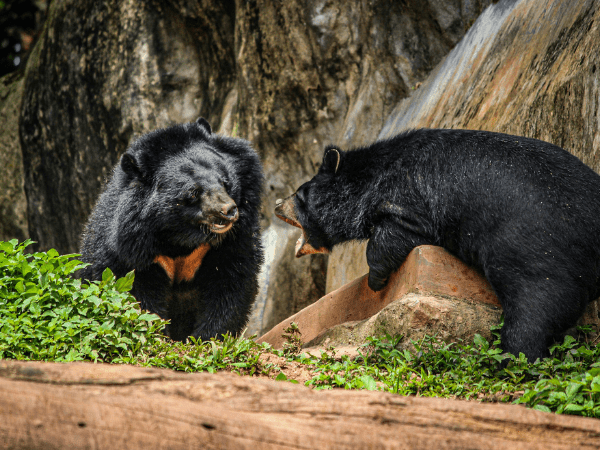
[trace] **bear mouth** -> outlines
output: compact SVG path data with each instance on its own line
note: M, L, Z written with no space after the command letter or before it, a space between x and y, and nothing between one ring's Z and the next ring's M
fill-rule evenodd
M277 218L295 227L300 228L301 234L296 243L295 248L295 253L296 259L308 254L329 253L328 249L322 248L315 249L309 242L308 235L298 220L293 204L293 200L291 201L292 196L285 200L278 199L276 203L275 214Z
M233 225L233 221L231 221L223 219L215 219L215 221L209 224L209 230L214 233L219 234L225 233L226 232L231 229Z

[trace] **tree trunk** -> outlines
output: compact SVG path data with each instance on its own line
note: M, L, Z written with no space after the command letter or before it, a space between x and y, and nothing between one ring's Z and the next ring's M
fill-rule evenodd
M187 374L158 369L84 363L65 364L32 362L2 361L0 365L0 447L15 449L159 449L172 448L243 449L279 449L288 448L321 449L368 448L497 449L529 448L536 449L597 448L600 437L600 421L533 411L520 406L492 404L430 398L404 397L388 393L363 391L313 391L303 386L226 374Z

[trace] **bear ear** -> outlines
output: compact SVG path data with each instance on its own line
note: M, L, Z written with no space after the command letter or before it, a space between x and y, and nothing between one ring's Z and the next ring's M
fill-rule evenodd
M143 178L142 172L138 164L133 155L129 154L130 153L125 153L121 158L121 167L124 172L130 176L141 179Z
M212 133L212 129L208 121L202 117L200 117L196 120L196 124L202 129L206 132L206 134L210 136Z
M328 146L325 150L322 164L321 169L327 172L335 174L338 171L341 159L341 150L334 146Z

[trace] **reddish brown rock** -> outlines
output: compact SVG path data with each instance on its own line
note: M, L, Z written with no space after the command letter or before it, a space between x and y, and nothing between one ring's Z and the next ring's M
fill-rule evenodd
M414 313L408 326L445 322L447 327L452 327L452 316L456 317L456 308L462 304L465 311L472 310L472 305L479 305L471 315L494 319L498 316L494 313L500 305L490 285L482 276L440 247L422 246L414 249L399 270L393 274L386 288L379 292L374 292L367 286L367 274L326 295L321 299L280 323L260 338L259 342L267 342L277 348L281 347L285 341L281 336L290 323L295 322L301 331L303 341L308 343L335 326L349 322L355 322L347 326L354 329L357 322L370 318L382 310L391 303L400 300L408 294L419 294L430 298L421 301L419 308L412 308L414 297L404 302ZM425 314L436 302L438 311L430 314ZM481 325L482 331L489 330L489 323L486 319ZM432 331L430 327L424 326L417 328ZM445 301L444 296L454 299ZM438 299L432 303L431 296ZM437 315L437 319L431 318Z

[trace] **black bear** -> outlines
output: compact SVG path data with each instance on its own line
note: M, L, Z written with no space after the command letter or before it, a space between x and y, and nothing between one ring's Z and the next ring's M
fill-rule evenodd
M183 340L190 336L204 340L229 332L233 334L240 332L245 325L258 290L257 277L263 257L259 226L263 175L260 160L247 141L214 134L208 122L201 118L194 122L157 130L144 135L133 143L122 156L95 207L84 230L81 249L82 261L92 263L77 275L90 280L99 279L107 266L119 277L135 269L135 279L131 293L140 302L142 307L170 320L167 332L173 340Z
M319 172L286 200L278 200L275 212L278 217L304 230L296 246L296 255L330 251L333 246L351 240L367 240L368 284L374 291L381 290L414 247L425 244L441 246L483 273L492 285L503 307L505 317L501 335L503 350L517 355L522 351L531 362L548 354L547 348L553 338L575 324L588 303L599 296L600 254L600 176L560 147L538 140L485 131L418 129L350 151L343 151L333 146L327 146Z

